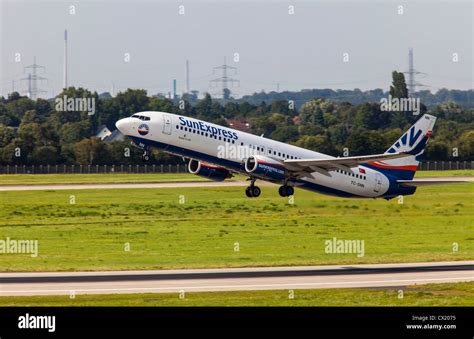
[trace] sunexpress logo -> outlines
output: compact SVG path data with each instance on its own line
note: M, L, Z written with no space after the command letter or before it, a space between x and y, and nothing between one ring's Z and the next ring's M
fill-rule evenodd
M198 121L191 121L183 117L179 117L180 123L180 125L199 130L212 135L217 135L236 140L238 139L237 133L236 132L232 132L224 129L212 126L209 125L201 121L197 122Z
M410 130L405 133L388 151L388 153L395 153L397 149L398 149L402 146L406 146L413 147L413 146L418 139L422 133L421 129L419 129L415 134L415 126L413 126Z

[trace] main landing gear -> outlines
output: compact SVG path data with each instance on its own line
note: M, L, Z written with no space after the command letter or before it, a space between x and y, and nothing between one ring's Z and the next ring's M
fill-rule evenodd
M247 180L251 180L250 186L247 187L245 191L246 195L246 196L251 198L260 196L261 192L261 189L257 186L255 186L255 184L256 178L251 178ZM294 193L294 186L284 185L279 188L279 192L280 196L285 197L292 196Z
M261 189L257 186L254 185L256 180L255 178L251 178L251 185L246 188L245 192L248 198L249 197L256 197L260 196L261 192Z
M279 188L279 192L280 196L285 197L290 196L294 194L294 188L291 186L284 185Z

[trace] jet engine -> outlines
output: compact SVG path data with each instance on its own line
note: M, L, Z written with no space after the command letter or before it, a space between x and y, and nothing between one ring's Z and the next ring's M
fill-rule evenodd
M188 169L190 173L195 174L199 176L208 178L215 181L222 181L233 176L230 171L222 167L213 165L207 163L192 159L193 160L189 160Z
M286 170L284 164L280 161L265 156L259 155L254 155L245 160L245 168L246 172L255 176L260 177L269 178L275 180L284 180L286 175Z

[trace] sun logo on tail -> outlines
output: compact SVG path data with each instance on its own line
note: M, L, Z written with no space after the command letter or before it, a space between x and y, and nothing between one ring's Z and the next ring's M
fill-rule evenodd
M411 150L419 138L422 134L422 130L420 128L415 134L415 126L412 126L409 131L408 131L404 134L402 136L387 152L388 153L395 153L398 151L396 150L403 151L407 151ZM431 131L425 135L429 138L430 133Z

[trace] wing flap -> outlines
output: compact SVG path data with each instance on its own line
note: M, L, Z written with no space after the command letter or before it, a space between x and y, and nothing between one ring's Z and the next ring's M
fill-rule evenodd
M314 168L322 169L327 171L337 169L342 169L350 172L350 167L355 167L363 163L388 160L410 156L409 154L403 153L388 153L386 154L382 154L362 156L321 159L295 159L285 160L284 163L287 168L292 171L303 170L310 171Z

